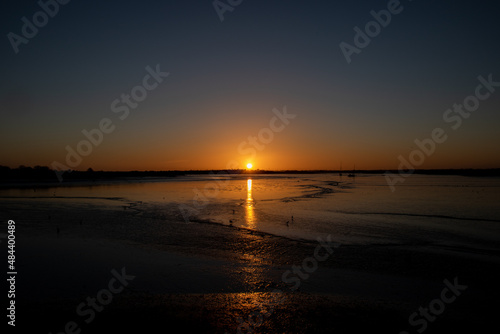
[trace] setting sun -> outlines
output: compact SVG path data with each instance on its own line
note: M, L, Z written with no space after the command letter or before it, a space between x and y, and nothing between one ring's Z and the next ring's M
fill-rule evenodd
M249 163L246 165L247 169L250 169L254 166L250 163Z

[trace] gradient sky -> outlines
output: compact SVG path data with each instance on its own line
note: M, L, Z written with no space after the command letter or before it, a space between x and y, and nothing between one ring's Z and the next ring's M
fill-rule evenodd
M268 125L275 109L282 110L285 105L289 113L298 115L251 159L255 169L337 169L341 162L344 169L393 169L399 166L398 156L408 157L415 148L414 140L428 138L435 127L442 127L449 137L419 168L500 168L500 86L455 132L443 119L444 111L474 93L480 75L500 81L500 5L493 1L400 1L404 9L348 64L339 47L342 41L353 44L355 26L362 28L373 19L369 11L386 9L388 1L295 1L245 0L220 21L211 1L72 1L59 7L59 12L26 44L21 44L16 55L7 37L9 31L21 35L23 15L30 20L40 8L36 1L4 1L1 6L2 23L0 99L0 164L8 166L66 164L66 145L75 148L84 137L81 130L97 128L102 118L109 118L115 127L74 169L137 170L224 169L232 159L244 164L251 160L237 148ZM142 82L148 66L157 66L171 74L122 120L110 108L112 102Z

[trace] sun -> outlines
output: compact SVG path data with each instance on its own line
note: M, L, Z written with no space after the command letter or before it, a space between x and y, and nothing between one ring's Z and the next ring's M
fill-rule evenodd
M254 166L250 163L249 163L246 165L247 169L250 169Z

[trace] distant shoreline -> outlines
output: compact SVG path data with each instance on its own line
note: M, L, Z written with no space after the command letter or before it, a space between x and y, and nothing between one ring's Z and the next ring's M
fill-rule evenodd
M149 179L172 178L191 175L211 175L215 176L234 175L252 175L305 174L331 174L337 176L341 173L346 177L354 172L356 176L392 173L399 173L398 170L321 170L239 170L187 170L165 171L94 171L90 169L86 171L77 171L65 172L64 182L59 182L54 171L44 167L33 168L27 167L17 169L3 168L0 171L0 188L50 187L59 186L77 186L87 183L100 184L122 182L130 182L145 181ZM500 177L500 168L494 168L492 169L424 169L416 170L411 174L430 175L450 175L472 177Z

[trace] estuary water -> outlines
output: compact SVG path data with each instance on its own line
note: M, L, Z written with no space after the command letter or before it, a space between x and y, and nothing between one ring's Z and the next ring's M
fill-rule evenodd
M358 174L355 178L334 174L242 174L238 175L195 175L167 178L90 182L54 187L27 186L0 190L0 212L5 221L14 219L16 228L16 268L19 272L17 298L24 312L42 331L55 332L71 319L86 327L84 318L75 317L76 306L106 288L114 269L136 277L123 293L119 294L87 329L93 332L103 323L112 329L128 318L140 328L152 318L189 324L200 314L207 316L199 322L220 328L206 332L236 332L241 320L256 312L263 314L272 306L275 310L258 330L263 333L328 332L342 324L346 332L365 332L369 328L352 328L357 324L390 329L385 331L397 333L409 326L408 317L440 296L445 279L470 287L457 302L447 306L446 315L431 325L440 334L459 327L478 328L495 317L498 292L493 288L499 279L500 247L500 178L411 175L392 192L383 175ZM283 295L287 299L279 305L269 301ZM316 258L318 248L323 259ZM302 331L305 323L311 330ZM201 332L191 328L185 332ZM137 317L122 316L138 313Z
M314 240L319 237L329 237L335 242L346 244L385 244L431 246L491 251L497 251L500 247L500 178L448 176L411 175L392 192L383 175L371 175L359 174L355 178L333 174L275 174L271 175L241 174L237 175L194 175L161 179L140 179L98 185L89 183L76 186L12 189L0 189L0 197L9 210L30 210L35 206L45 205L48 211L74 207L84 211L86 207L97 206L102 208L130 210L163 218L161 223L167 225L173 221L194 224L217 224L238 229L248 229L298 240ZM120 224L114 221L106 221L101 224ZM66 217L72 218L69 211Z

